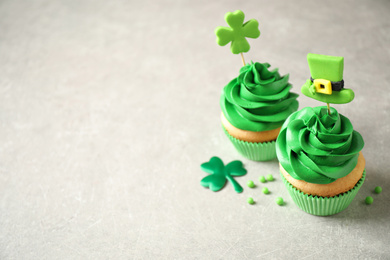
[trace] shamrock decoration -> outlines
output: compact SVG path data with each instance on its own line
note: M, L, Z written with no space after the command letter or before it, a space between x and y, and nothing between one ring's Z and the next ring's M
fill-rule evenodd
M225 20L230 27L224 27L220 26L215 29L215 33L217 37L217 45L224 46L230 42L231 42L231 50L233 54L237 54L249 51L250 47L248 42L245 37L253 38L257 38L260 36L260 32L258 28L258 20L252 19L247 22L243 24L245 16L241 10L237 10L234 12L229 12L225 14Z
M220 158L216 157L212 157L209 162L204 163L201 165L201 169L206 172L211 174L201 179L201 185L213 191L217 191L221 190L224 186L227 179L232 184L236 192L240 193L244 189L235 180L232 176L241 176L245 175L247 171L243 167L242 162L237 160L231 162L225 166Z

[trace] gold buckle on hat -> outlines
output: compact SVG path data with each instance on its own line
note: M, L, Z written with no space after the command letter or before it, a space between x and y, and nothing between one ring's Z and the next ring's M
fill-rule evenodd
M314 79L313 84L314 82L315 89L317 93L321 93L329 95L333 94L332 93L332 86L331 81L324 79Z

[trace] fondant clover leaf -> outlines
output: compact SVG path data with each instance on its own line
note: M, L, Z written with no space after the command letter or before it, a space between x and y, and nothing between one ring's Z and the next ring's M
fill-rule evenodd
M220 158L216 157L212 157L209 162L203 163L200 168L207 173L211 174L205 177L200 181L201 185L213 191L218 191L222 189L225 185L227 179L232 184L236 192L240 193L244 190L236 180L231 176L241 176L245 175L247 171L243 167L242 161L233 161L225 166Z
M243 24L245 15L241 10L237 10L234 12L229 12L225 14L225 20L230 27L224 27L220 26L215 29L215 33L217 37L217 45L224 46L230 42L231 42L231 50L233 54L237 54L249 51L250 47L248 42L245 37L253 38L257 38L260 36L260 32L258 28L259 23L256 19L252 19L247 22Z

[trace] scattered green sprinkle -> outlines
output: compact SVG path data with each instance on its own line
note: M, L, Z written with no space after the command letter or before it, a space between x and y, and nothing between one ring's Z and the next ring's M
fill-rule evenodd
M252 205L253 203L254 205L254 201L252 197L249 197L247 200L248 203Z
M265 188L262 188L262 192L265 194L269 194L270 193L267 187L263 187Z
M281 206L285 203L284 202L282 197L277 197L276 199L276 203L280 206Z
M268 174L266 177L267 180L269 181L273 181L274 179L272 174Z
M371 196L367 196L365 200L365 202L368 206L369 205L373 203L373 198Z
M253 188L255 185L253 181L251 180L250 179L247 183L247 185L249 188Z
M265 183L266 181L265 177L264 176L260 176L259 179L259 180L261 183Z
M376 194L380 194L382 192L382 188L379 186L375 187L374 193L375 192Z

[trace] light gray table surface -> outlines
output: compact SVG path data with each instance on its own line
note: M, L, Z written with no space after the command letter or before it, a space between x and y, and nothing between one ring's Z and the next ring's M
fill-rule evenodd
M384 1L155 1L43 1L4 0L0 2L0 259L390 259L390 155L390 93L390 1ZM303 212L293 203L279 177L277 161L255 162L240 157L221 130L219 99L222 88L237 75L241 65L240 56L231 54L228 46L220 48L215 41L214 28L225 25L224 13L242 9L248 18L259 19L261 35L257 40L250 39L251 49L244 57L248 60L268 62L283 75L289 73L294 92L300 93L300 88L310 74L306 58L308 52L341 56L345 58L344 78L346 87L355 90L356 98L351 104L334 106L351 121L364 138L367 176L366 182L347 210L330 217L316 217ZM221 192L213 192L202 187L199 182L205 175L199 166L213 156L220 156L225 162L240 159L248 171L246 176L236 178L244 187L244 193L237 194L229 183ZM268 196L262 194L258 176L273 173L276 180L265 185L272 191ZM300 107L323 105L300 94ZM274 201L278 195L286 200L286 206L279 207ZM249 179L258 182L256 189L248 189L245 184ZM372 191L377 184L383 187L382 195L374 195ZM374 203L368 206L363 203L366 196L374 196ZM250 195L257 201L253 206L245 202Z

